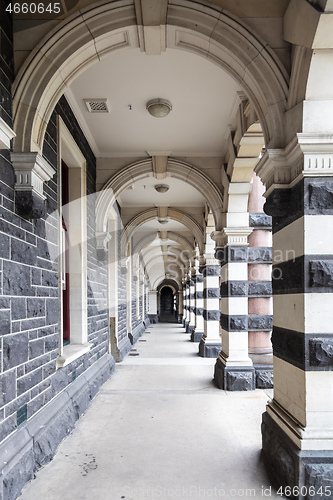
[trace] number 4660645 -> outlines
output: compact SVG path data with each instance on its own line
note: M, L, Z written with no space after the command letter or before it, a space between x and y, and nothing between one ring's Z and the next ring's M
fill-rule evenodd
M6 11L11 13L18 14L41 14L45 13L54 14L60 14L61 10L61 3L49 3L49 4L29 2L29 3L25 2L21 4L22 3L11 3L6 7Z

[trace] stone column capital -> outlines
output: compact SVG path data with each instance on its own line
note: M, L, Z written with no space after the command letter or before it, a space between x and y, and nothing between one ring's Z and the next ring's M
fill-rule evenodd
M247 227L237 227L231 228L225 228L221 231L215 231L211 233L211 238L216 244L215 249L222 248L226 246L248 246L248 242L247 239L249 235L253 232L253 228Z

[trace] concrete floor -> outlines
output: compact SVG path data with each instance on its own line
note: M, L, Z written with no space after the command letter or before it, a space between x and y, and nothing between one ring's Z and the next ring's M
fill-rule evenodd
M113 500L234 498L281 498L270 485L260 460L261 438L260 429L261 415L273 391L258 390L245 393L228 393L215 388L212 379L216 359L202 359L197 354L198 344L191 343L182 326L175 324L151 325L124 361L116 366L116 371L94 400L71 434L61 444L53 461L37 473L36 478L24 487L20 500Z

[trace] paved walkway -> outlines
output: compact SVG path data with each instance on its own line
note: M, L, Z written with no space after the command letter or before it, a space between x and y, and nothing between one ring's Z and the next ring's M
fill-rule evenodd
M61 444L53 461L37 473L36 479L26 485L20 500L132 500L232 498L280 498L270 486L260 459L261 437L260 430L261 416L271 392L259 390L245 393L227 393L216 388L212 381L215 359L204 359L197 356L198 345L190 342L181 325L160 324L151 326L124 361L116 366L116 371L91 404L87 412L76 425L75 430Z

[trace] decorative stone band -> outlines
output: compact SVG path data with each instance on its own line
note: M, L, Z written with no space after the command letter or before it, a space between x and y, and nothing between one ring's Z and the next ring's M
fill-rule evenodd
M333 370L333 334L306 334L295 331L274 326L272 335L273 351L274 355L279 358L305 371Z
M203 299L203 291L196 291L195 294L195 299Z
M266 197L277 188L284 188L287 184L291 187L303 178L333 176L333 135L307 134L298 133L285 149L267 149L255 168L255 172L259 175L266 187ZM265 210L266 214L273 215Z
M203 312L203 317L205 321L218 321L220 320L221 312L218 310L208 310L204 309Z
M18 213L23 217L36 219L44 216L46 212L46 205L45 203L46 197L43 193L43 183L50 180L54 176L56 172L48 163L44 158L37 153L11 153L11 159L15 172L16 178L15 189L16 193L15 202Z
M218 248L215 253L215 257L219 260L222 266L229 263L234 262L263 263L268 264L272 263L272 247L233 247L229 246L231 247Z
M271 230L272 228L272 217L263 213L250 213L249 216L249 226L255 229L262 229Z
M333 255L309 255L299 257L295 259L280 263L273 266L273 291L275 295L295 293L333 293Z
M271 281L258 281L254 282L242 281L228 281L222 283L220 289L220 294L221 298L246 296L253 297L272 297L272 285Z
M238 331L271 331L273 327L273 315L231 315L221 314L220 324L223 329L229 332Z
M11 140L16 136L15 132L10 128L4 120L0 117L0 149L10 149L11 144Z
M220 298L220 289L218 288L205 288L202 293L203 294L203 298L207 299L214 298Z
M198 316L203 316L204 309L202 308L195 308L194 311L195 315Z
M277 232L304 215L333 215L333 177L320 177L314 178L305 178L301 180L295 185L289 188L277 188L268 195L264 207L265 213L274 217L273 226L273 233Z
M212 276L220 276L220 271L221 273L220 266L218 265L207 265L200 268L200 270L203 275L203 277Z
M194 283L203 283L203 276L202 274L198 274L194 276L193 275L192 279Z

